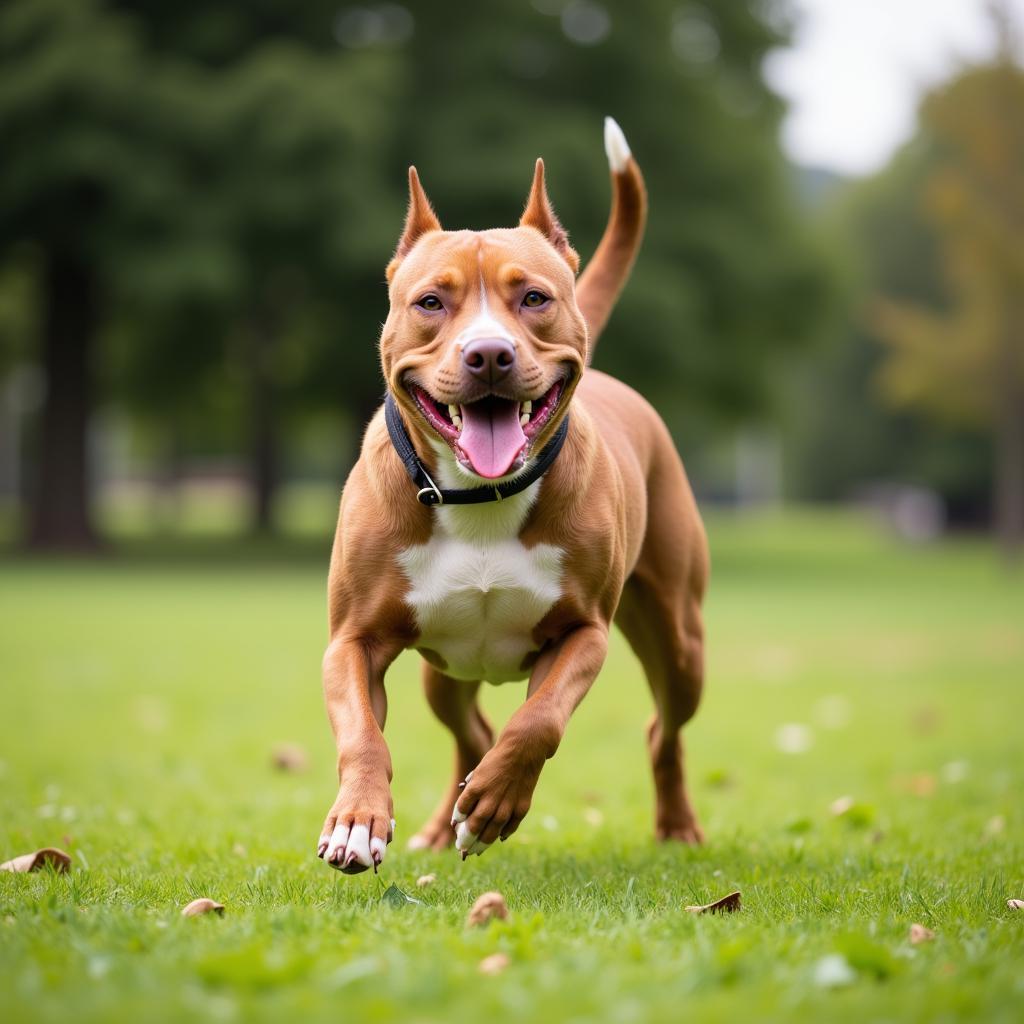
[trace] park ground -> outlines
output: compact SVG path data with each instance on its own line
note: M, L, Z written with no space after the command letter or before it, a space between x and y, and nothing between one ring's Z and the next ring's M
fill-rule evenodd
M709 682L703 707L687 730L690 779L708 841L701 849L654 845L643 730L651 705L638 667L621 639L543 776L530 815L513 839L478 858L406 852L403 843L434 804L450 769L449 745L422 700L414 656L395 665L389 683L397 836L380 875L341 876L315 858L315 840L334 793L333 755L317 675L325 636L325 546L317 539L259 548L183 539L163 544L129 539L102 561L0 559L0 860L51 844L73 855L71 874L0 875L0 1019L16 1021L429 1021L570 1020L1017 1021L1024 1001L1024 912L1008 909L1007 898L1024 898L1024 578L1001 569L990 546L974 538L908 548L858 517L804 512L760 517L711 516L714 575L708 604ZM477 895L495 888L505 895L512 915L483 929L466 928L465 914ZM311 763L302 773L274 770L270 752L282 741L305 747ZM739 889L744 903L738 914L700 917L683 910ZM484 694L487 712L500 722L523 694L513 685ZM224 917L182 918L179 909L197 895L225 903ZM500 951L510 960L498 976L482 975L479 962ZM395 906L381 896L392 883L422 901ZM914 922L935 932L931 942L909 943Z

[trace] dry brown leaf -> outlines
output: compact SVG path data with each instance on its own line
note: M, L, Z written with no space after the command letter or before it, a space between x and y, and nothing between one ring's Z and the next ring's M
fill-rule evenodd
M915 710L911 718L911 727L920 734L927 735L935 732L942 723L942 715L936 707L922 706Z
M26 854L0 864L0 870L12 872L28 872L37 871L49 865L58 873L65 873L70 870L71 858L69 854L57 848L43 848L33 853Z
M419 877L416 882L417 887L424 888L433 884L436 880L436 875L431 873L432 874L426 874Z
M296 744L284 743L275 747L272 756L272 763L274 767L283 772L300 773L306 771L309 766L309 759L305 749Z
M988 820L984 829L984 835L987 837L992 837L1000 834L1005 831L1006 825L1005 817L1001 815L996 815Z
M735 891L718 900L706 905L693 905L685 907L686 911L694 914L709 913L727 913L736 912L741 909L741 891Z
M504 971L510 964L510 958L504 953L499 952L491 955L483 959L478 966L479 971L483 974L488 975L497 975Z
M927 772L919 772L910 777L908 784L908 788L911 794L919 797L926 798L933 796L935 792L937 783L934 775Z
M841 816L847 813L853 807L855 802L853 796L845 795L834 800L830 805L830 813L834 816Z
M1012 898L1007 900L1007 907L1012 910L1024 910L1024 900L1020 899Z
M209 898L199 898L192 901L183 908L181 912L183 916L189 917L202 915L213 912L219 915L224 915L225 906Z
M477 926L485 924L493 918L506 919L509 914L508 906L502 895L494 890L483 894L476 900L467 917L467 924L471 926Z
M913 945L917 945L934 940L936 932L919 923L914 923L910 926L909 935L909 940Z

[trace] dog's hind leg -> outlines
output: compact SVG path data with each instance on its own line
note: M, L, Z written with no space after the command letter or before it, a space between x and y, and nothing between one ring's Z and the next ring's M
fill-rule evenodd
M456 680L446 676L428 663L423 662L423 684L428 703L437 717L450 731L455 741L455 762L453 779L434 812L407 844L410 849L443 849L454 844L455 833L451 825L452 809L459 795L459 785L480 761L493 744L493 730L475 700L481 683Z
M683 470L678 464L666 467L652 489L647 533L639 561L624 590L615 619L642 664L657 709L648 727L647 740L656 793L655 834L658 839L698 843L704 838L687 792L681 729L697 710L703 686L704 667L701 604L708 573L708 558L703 530Z

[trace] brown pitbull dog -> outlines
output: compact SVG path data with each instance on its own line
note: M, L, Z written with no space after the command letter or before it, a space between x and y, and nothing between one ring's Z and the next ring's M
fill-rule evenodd
M329 644L322 663L326 706L336 739L340 788L319 836L318 856L350 873L378 867L393 836L392 764L382 732L386 715L385 671L402 650L413 647L421 654L427 701L455 739L455 774L437 809L408 844L413 848L456 847L465 857L513 834L527 813L542 767L557 749L572 714L601 669L614 619L642 663L657 709L646 732L656 791L655 836L694 844L703 838L685 786L680 730L698 707L703 675L702 599L710 569L705 534L683 467L662 420L640 394L586 365L635 258L647 213L643 179L618 125L608 118L605 138L614 187L610 218L598 250L577 283L578 258L548 201L540 159L521 223L513 229L444 231L411 168L409 208L403 234L388 269L390 311L379 342L388 398L367 429L362 450L342 495L329 576ZM479 685L529 679L526 698L497 738L476 702Z

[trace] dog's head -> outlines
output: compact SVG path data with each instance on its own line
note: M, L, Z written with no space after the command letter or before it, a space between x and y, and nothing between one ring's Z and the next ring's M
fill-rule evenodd
M575 299L575 278L579 261L552 209L545 189L543 163L539 159L526 208L517 228L482 231L443 231L412 167L409 172L410 200L404 231L388 270L390 311L381 336L382 365L389 388L419 436L446 444L465 473L493 481L515 473L546 443L566 413L569 400L587 361L587 326Z

